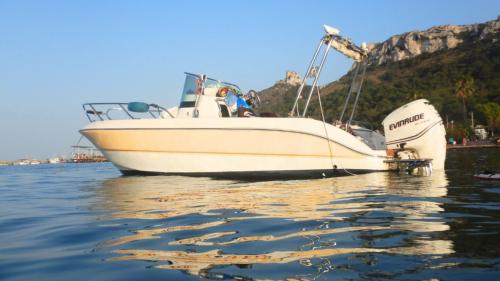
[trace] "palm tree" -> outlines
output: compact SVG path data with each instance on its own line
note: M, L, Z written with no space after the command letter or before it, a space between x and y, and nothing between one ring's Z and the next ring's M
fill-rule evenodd
M494 134L495 129L499 128L500 126L500 105L494 102L488 102L488 103L480 105L480 109L483 113L487 119L488 125Z
M457 81L455 89L456 96L462 99L463 107L464 124L468 123L467 122L467 116L466 99L472 96L473 96L474 92L475 92L474 79L471 77L467 77Z

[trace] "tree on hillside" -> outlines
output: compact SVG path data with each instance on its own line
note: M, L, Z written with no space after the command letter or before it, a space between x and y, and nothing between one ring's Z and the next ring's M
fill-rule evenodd
M492 102L488 102L488 103L480 105L479 108L484 115L487 118L488 126L494 133L495 129L500 129L500 105L496 103Z
M463 110L464 124L468 123L467 122L467 114L466 99L467 99L472 96L475 92L475 86L474 79L471 77L467 77L461 79L457 81L455 89L455 92L456 96L462 99Z

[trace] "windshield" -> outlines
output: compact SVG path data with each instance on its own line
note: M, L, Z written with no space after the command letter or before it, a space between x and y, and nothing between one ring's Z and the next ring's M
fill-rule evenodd
M204 82L203 81L201 75L192 74L190 73L186 73L186 76L180 104L179 108L188 107L194 107L196 100L196 95L202 94L202 90L205 88L214 88L218 89L225 86L229 86L236 89L240 91L239 87L235 85L230 83L224 82L210 78L206 78Z

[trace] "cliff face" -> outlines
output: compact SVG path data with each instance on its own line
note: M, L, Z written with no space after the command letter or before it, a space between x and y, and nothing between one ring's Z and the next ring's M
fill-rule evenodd
M369 52L368 58L371 65L380 65L386 63L394 62L414 57L424 53L432 53L444 49L451 49L466 41L470 41L474 42L483 39L490 34L500 32L500 17L495 20L479 24L455 26L454 25L436 26L424 31L413 31L391 37L387 40L381 43L373 44L368 44Z

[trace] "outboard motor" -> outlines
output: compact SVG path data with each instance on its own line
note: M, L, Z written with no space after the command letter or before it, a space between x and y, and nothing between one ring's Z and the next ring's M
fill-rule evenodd
M399 168L404 163L408 171L413 174L429 174L433 169L440 170L444 169L444 164L446 156L446 141L445 137L446 133L441 117L434 107L426 99L420 99L407 104L395 110L384 119L382 123L384 127L385 137L387 148L394 151L394 159L393 163L397 163Z

